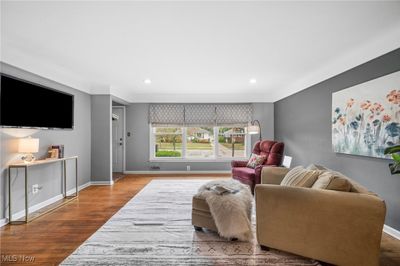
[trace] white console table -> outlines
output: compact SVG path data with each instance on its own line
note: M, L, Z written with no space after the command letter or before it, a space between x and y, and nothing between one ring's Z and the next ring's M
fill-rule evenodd
M53 210L62 206L78 197L78 156L74 156L70 157L55 159L51 159L37 160L31 163L23 163L10 164L8 167L8 176L9 198L9 223L12 224L27 223L32 220L37 218ZM31 220L29 216L28 195L28 185L29 169L36 166L46 164L56 163L61 161L63 169L61 176L63 184L63 200L61 203L57 204L44 212L36 216ZM18 169L20 168L24 168L25 184L25 219L23 220L12 221L12 206L11 197L12 193L11 186L11 169ZM69 160L75 160L76 171L75 172L75 178L76 184L75 183L76 190L74 195L67 196L67 180L66 182L67 171L66 162Z

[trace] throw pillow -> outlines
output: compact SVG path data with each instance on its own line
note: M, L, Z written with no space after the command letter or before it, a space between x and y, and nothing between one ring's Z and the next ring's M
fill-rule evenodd
M266 159L266 156L263 156L252 153L250 158L247 164L247 167L255 169L258 165L262 165Z
M339 175L334 172L327 171L323 171L320 175L317 180L312 186L311 188L314 189L323 189L339 191L348 192L351 190L352 186L351 182L347 179Z
M329 170L323 166L314 164L311 164L305 169L310 170L319 170L323 171L324 170Z
M313 186L314 183L317 179L320 173L320 171L316 170L308 170L301 166L297 166L289 171L282 180L280 185L287 186L292 186L305 187L309 188Z

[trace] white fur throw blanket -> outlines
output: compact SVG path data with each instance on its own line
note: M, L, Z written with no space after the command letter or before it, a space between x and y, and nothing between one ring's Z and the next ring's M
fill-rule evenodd
M252 239L251 218L252 205L253 197L250 191L249 187L235 180L232 179L228 180L217 180L209 182L199 188L198 194L195 196L205 199L208 204L220 236L227 238L236 238L242 241L249 241ZM239 191L235 193L226 193L221 195L210 189L211 187L218 185Z

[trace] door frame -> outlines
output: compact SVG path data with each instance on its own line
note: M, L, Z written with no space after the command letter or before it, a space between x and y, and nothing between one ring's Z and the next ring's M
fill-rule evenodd
M124 106L112 106L112 111L115 109L122 109L123 117L122 123L123 123L122 131L123 139L123 152L122 157L123 155L122 164L122 172L123 174L126 170L126 107ZM113 154L113 150L111 152L111 162L113 162L113 157L112 159ZM112 173L114 172L112 168ZM112 141L112 146L113 146L113 142ZM112 149L115 148L113 147L112 147Z

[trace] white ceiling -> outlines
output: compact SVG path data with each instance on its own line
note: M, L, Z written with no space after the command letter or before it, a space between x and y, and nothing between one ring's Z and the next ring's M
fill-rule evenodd
M188 1L173 2L107 1L71 2L1 1L1 61L93 94L110 93L130 102L273 102L310 86L390 51L400 47L400 2L318 2L208 1L204 2ZM147 77L153 81L149 86L143 82ZM251 78L257 79L256 85L248 83Z

